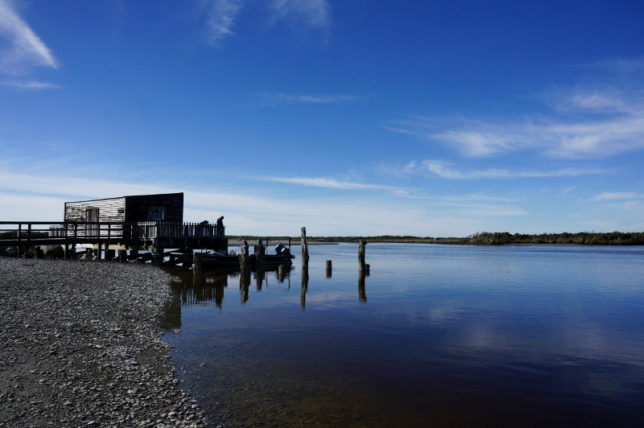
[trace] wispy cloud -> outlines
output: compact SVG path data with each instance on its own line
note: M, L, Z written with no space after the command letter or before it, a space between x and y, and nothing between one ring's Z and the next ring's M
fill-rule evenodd
M436 160L424 160L420 161L413 161L404 166L403 172L409 174L414 174L431 173L447 179L462 180L485 179L528 178L565 177L598 174L602 174L607 172L606 170L598 169L562 168L564 169L547 170L511 171L511 170L495 168L479 170L462 171L452 167L450 163Z
M644 195L636 193L630 192L603 192L591 198L589 201L595 202L616 201L629 200L640 199L644 197Z
M17 12L13 2L10 0L0 0L0 38L6 41L0 50L0 72L8 74L20 74L30 67L35 66L42 66L57 69L58 63L48 47L42 41Z
M491 157L519 151L531 151L558 158L601 158L628 152L644 149L644 70L643 61L622 62L620 68L626 68L640 78L620 79L616 76L608 78L594 86L578 87L572 90L560 90L547 94L546 102L550 112L526 116L517 120L482 120L474 118L444 118L415 115L386 124L386 128L394 132L413 135L434 142L441 142L454 148L467 157Z
M329 95L321 95L285 94L281 93L276 95L277 98L291 103L310 103L315 104L336 103L349 101L357 99L356 97L348 95L341 95L337 94Z
M225 190L213 192L209 189L187 188L178 189L172 185L85 178L81 176L37 175L0 170L0 218L7 220L31 220L58 221L64 201L135 194L157 193L185 191L185 217L187 221L213 219L222 214L226 216L228 232L232 234L265 234L282 235L298 233L300 226L307 225L312 235L363 235L396 234L446 236L466 235L481 230L491 230L490 221L509 216L520 216L526 214L522 209L510 206L450 200L431 205L410 200L405 204L383 203L381 198L353 198L313 195L309 197L285 198L260 196L249 190L237 189L234 193Z
M353 101L359 99L356 96L344 94L303 94L281 93L266 92L258 94L258 102L260 106L290 105L297 104L309 104L313 105L320 104L332 104L343 103Z
M270 0L270 6L274 20L290 20L299 24L312 28L325 28L329 26L331 22L331 8L328 0Z
M25 81L12 80L10 81L5 81L0 83L4 86L25 90L37 90L60 89L61 86L47 82L29 80Z
M331 8L328 0L267 0L269 19L272 23L285 22L292 24L294 28L311 30L316 29L327 29L331 23ZM209 39L212 44L218 45L225 39L233 35L240 13L246 4L244 0L200 0L207 13L206 21L209 33Z
M333 178L319 177L264 177L263 179L267 181L292 184L315 187L345 190L401 190L394 186L374 184L362 183L344 180L338 180Z
M214 44L218 44L222 40L234 34L233 29L237 18L242 8L242 0L203 0L207 7L207 23L209 30L209 40Z

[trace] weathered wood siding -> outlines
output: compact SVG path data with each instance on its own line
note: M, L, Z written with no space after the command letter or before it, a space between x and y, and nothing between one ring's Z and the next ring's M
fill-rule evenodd
M82 222L86 221L86 210L89 208L99 208L99 222L124 222L126 217L125 211L126 205L126 201L125 197L119 197L117 198L103 199L73 202L65 202L65 221L77 221Z
M183 223L183 201L184 197L183 193L174 193L172 194L142 195L136 196L125 196L125 221L130 222L136 222L154 220L149 217L149 208L165 208L165 217L162 221Z

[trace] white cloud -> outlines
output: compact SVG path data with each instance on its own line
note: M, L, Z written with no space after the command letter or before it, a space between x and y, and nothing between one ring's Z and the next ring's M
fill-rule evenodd
M630 192L604 192L597 195L590 199L590 201L607 201L628 200L639 199L643 197L642 195L636 193Z
M338 180L333 178L317 177L264 177L263 179L267 181L302 185L307 186L346 190L398 190L398 188L394 186L360 183L343 180Z
M404 173L415 174L429 172L447 179L463 180L474 179L493 179L516 178L540 178L577 176L595 174L602 174L607 171L599 169L590 169L568 168L553 170L510 171L512 170L494 168L481 170L462 171L452 167L450 163L434 160L424 160L422 161L413 161L407 164L403 169Z
M217 43L226 38L234 34L233 29L242 7L242 0L204 0L208 8L207 19L207 23L210 33L210 42Z
M337 94L329 95L322 95L286 94L280 93L273 96L276 100L291 103L318 104L323 104L344 102L354 100L357 98L349 95L341 95Z
M519 120L488 121L467 119L443 119L415 116L391 123L386 128L394 132L409 134L431 141L439 141L451 146L467 157L491 157L519 151L532 151L559 158L601 158L627 152L644 149L644 93L640 88L618 89L613 88L600 90L579 90L563 95L551 95L554 100L554 109L550 114L530 117Z
M2 82L2 85L18 89L29 90L39 90L56 89L60 89L61 86L47 82L29 80L23 81L11 80L13 81L6 81Z
M331 8L328 0L270 0L270 6L274 20L292 20L300 25L304 25L311 28L324 28L331 24Z
M24 20L18 14L11 0L0 0L0 40L6 41L1 45L0 52L0 72L11 74L19 74L23 72L28 68L32 66L42 66L57 69L58 63L49 49L34 32Z
M0 216L5 220L61 221L63 202L67 201L127 195L184 191L185 197L185 221L213 220L220 215L225 215L228 234L295 235L301 226L308 226L311 235L369 235L392 234L442 236L463 236L481 230L497 229L493 221L508 216L521 216L527 214L522 209L505 204L475 202L480 197L476 195L438 197L434 200L395 199L391 196L379 194L371 199L367 194L358 198L333 195L322 196L313 193L304 197L269 197L268 192L253 184L252 188L210 192L210 185L199 188L177 188L171 185L84 178L80 175L61 176L54 174L29 174L0 169ZM346 186L342 182L322 181L315 184Z
M268 0L269 15L272 22L287 21L293 24L297 29L327 29L331 22L330 7L328 0ZM234 29L241 11L245 4L244 0L201 0L207 11L207 24L209 31L209 41L216 45L228 37L234 35Z
M626 104L625 95L616 91L587 91L576 91L559 99L555 107L562 111L583 112L608 113L624 113L628 114L631 110L638 107Z

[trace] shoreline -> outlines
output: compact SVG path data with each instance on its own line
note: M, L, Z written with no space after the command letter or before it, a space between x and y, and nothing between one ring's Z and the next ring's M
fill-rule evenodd
M0 426L97 426L114 425L202 427L207 424L195 401L182 390L170 358L170 346L161 340L162 332L160 322L163 308L170 300L170 275L156 267L134 264L4 258L0 256L0 298L2 302L0 340L3 345L0 349Z

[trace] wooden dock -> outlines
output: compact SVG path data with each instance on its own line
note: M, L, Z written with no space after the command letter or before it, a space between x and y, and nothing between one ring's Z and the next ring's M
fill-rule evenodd
M109 257L108 253L118 250L124 250L136 254L141 250L151 251L153 260L162 261L165 248L181 248L184 253L191 253L196 249L204 249L218 251L227 251L228 243L223 225L205 223L191 223L160 221L129 222L99 222L66 221L60 222L30 221L0 221L0 247L14 247L19 257L25 249L32 247L59 246L63 248L66 256L71 256L75 254L77 246L94 248L100 259L101 251L105 249L105 258Z

